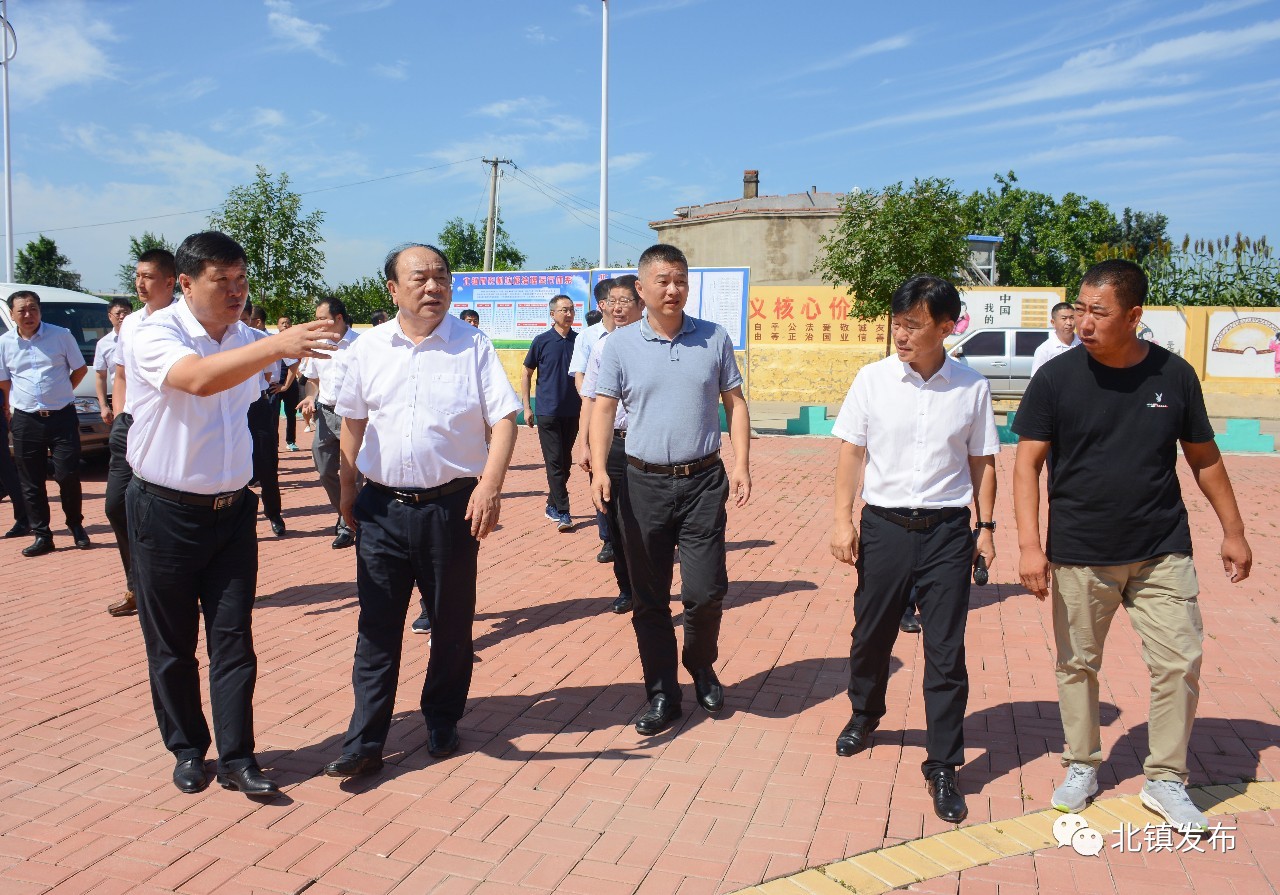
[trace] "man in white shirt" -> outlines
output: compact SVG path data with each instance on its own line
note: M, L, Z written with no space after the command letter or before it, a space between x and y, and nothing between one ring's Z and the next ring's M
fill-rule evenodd
M281 335L256 340L239 318L247 292L245 254L239 243L224 234L211 231L190 235L176 250L176 268L184 300L151 314L132 337L127 373L134 420L128 437L128 459L135 474L127 492L129 527L139 618L147 654L153 704L163 741L176 760L172 781L181 792L196 793L208 786L203 757L212 742L201 704L199 664L196 655L201 614L204 618L219 785L253 796L273 796L279 788L262 774L254 753L252 703L257 667L250 626L259 564L255 523L257 500L246 487L252 473L251 442L245 414L261 392L261 370L284 357L313 357L336 335L322 321L298 326Z
M399 310L396 317L370 331L348 350L336 408L342 422L341 509L348 524L357 531L358 637L352 672L355 706L339 758L325 767L326 775L345 778L371 774L381 770L395 703L408 605L415 582L425 597L433 639L420 705L428 730L428 753L443 759L460 747L457 725L465 708L472 675L478 544L497 525L503 483L515 443L519 403L489 338L451 315L451 273L443 253L428 245L413 244L391 251L384 264L388 290ZM492 427L492 442L485 446L486 425ZM357 485L357 472L366 478L363 488Z
M971 535L969 503L977 507L977 554L994 563L995 456L1000 449L987 379L948 357L943 346L960 313L960 296L952 283L936 277L916 276L898 288L892 298L892 333L897 354L865 367L857 375L832 430L842 440L835 480L835 519L830 542L834 557L857 568L849 689L854 714L836 740L837 755L848 756L864 750L885 712L891 653L905 605L914 591L921 615L925 662L924 681L927 757L922 767L937 816L957 824L968 815L955 772L963 762L963 725L968 693L964 638L975 544ZM860 489L865 502L859 527L854 525L853 508Z
M1051 311L1052 334L1034 351L1031 372L1032 377L1048 361L1081 344L1081 340L1075 332L1075 307L1071 304L1064 302L1055 305Z
M355 535L339 512L340 494L339 473L341 420L334 409L342 373L343 354L357 336L343 302L334 296L317 303L315 319L328 322L333 330L341 334L329 358L315 358L302 362L302 373L306 378L307 397L298 405L306 417L313 415L315 429L311 449L314 463L321 483L338 517L335 527L335 538L331 546L335 549L349 548L355 544Z
M81 482L79 476L80 443L74 391L88 370L77 341L67 328L41 322L40 297L31 290L20 290L8 296L7 303L16 328L0 336L0 390L6 394L14 454L33 542L21 552L27 557L39 556L53 551L47 483L50 456L67 525L78 548L87 549L92 545L83 527Z
M127 458L128 433L132 423L132 406L129 399L126 368L137 327L152 314L170 305L174 300L176 277L173 254L166 249L157 248L141 253L135 267L135 289L144 306L125 318L119 329L112 359L114 382L112 393L114 418L109 442L110 458L104 506L106 516L115 536L126 579L126 592L121 599L108 605L107 612L118 618L136 613L136 596L133 583L128 528L126 495L133 473Z
M251 435L253 460L253 480L258 485L263 513L276 537L282 537L287 530L282 517L282 502L279 481L279 408L272 389L275 376L287 359L283 359L262 370L262 394L249 408L247 420ZM248 325L255 338L262 339L270 336L266 328L265 309L247 302L241 320Z
M603 279L593 288L593 297L602 316L599 322L587 326L575 341L568 373L574 377L576 389L581 395L585 378L585 372L600 340L615 328L614 316L611 312L610 296L616 282L612 279ZM615 561L615 550L606 514L596 510L597 533L602 543L596 561L603 563ZM590 418L584 414L588 403L583 401L584 412L577 440L573 448L573 456L589 458L586 447L587 434L585 428ZM629 611L629 600L625 608L618 611Z
M95 374L95 387L99 403L101 420L108 425L112 425L115 416L111 401L111 391L114 385L115 364L114 354L119 332L124 319L132 312L132 304L129 299L117 297L111 300L108 306L108 319L112 326L112 331L103 335L95 345L93 367Z

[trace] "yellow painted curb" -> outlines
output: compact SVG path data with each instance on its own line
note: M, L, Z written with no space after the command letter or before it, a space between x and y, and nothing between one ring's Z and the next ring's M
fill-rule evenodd
M964 871L1008 857L1026 854L1056 846L1051 824L1062 814L1052 809L1033 812L1016 818L957 828L916 840L869 851L844 860L743 889L733 895L875 895L950 873ZM1245 783L1187 787L1193 801L1208 817L1280 808L1280 782ZM1158 820L1158 816L1144 807L1136 794L1094 802L1080 814L1098 829L1118 828L1125 824L1140 827Z

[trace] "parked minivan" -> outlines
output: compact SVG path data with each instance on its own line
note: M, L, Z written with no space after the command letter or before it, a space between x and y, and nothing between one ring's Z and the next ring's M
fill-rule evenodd
M110 427L101 420L101 411L96 393L96 374L92 368L97 340L113 329L107 314L109 303L105 300L82 292L46 286L0 282L0 335L15 327L8 310L7 297L18 290L31 290L40 296L42 321L67 328L76 340L90 369L75 390L75 403L78 416L82 455L106 453L109 445Z
M1052 334L1051 330L1043 328L1011 328L986 328L968 331L947 347L950 355L982 374L990 381L993 399L1021 399L1030 379L1033 357L1036 350Z

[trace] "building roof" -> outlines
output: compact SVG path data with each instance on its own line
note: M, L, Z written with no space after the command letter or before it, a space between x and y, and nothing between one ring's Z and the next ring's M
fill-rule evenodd
M786 215L819 213L838 214L844 193L806 191L806 192L775 196L762 196L751 198L738 198L699 205L677 207L674 212L674 218L651 222L650 226L740 214Z

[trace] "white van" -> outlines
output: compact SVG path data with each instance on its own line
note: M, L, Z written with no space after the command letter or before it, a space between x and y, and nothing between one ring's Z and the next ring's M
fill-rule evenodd
M42 321L64 327L70 331L78 343L89 370L75 391L82 455L105 453L109 447L110 426L103 422L95 385L96 376L92 368L97 340L113 329L107 314L109 302L87 293L46 286L0 282L0 335L15 327L7 305L7 297L16 291L29 290L40 296Z

